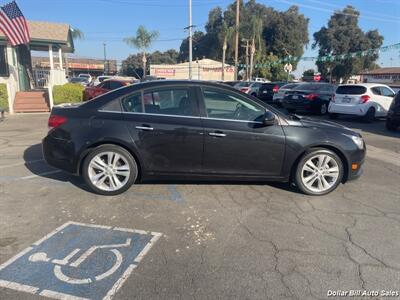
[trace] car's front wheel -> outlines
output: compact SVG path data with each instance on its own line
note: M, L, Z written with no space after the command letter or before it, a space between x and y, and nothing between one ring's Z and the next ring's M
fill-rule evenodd
M103 195L117 195L127 190L136 180L138 173L138 169L136 161L128 151L116 145L103 145L96 148L85 158L83 166L82 174L87 184L95 193Z
M329 193L336 189L341 182L344 174L343 164L339 156L335 153L327 149L319 148L315 148L304 154L297 166L295 176L295 185L304 193L310 195L324 195Z

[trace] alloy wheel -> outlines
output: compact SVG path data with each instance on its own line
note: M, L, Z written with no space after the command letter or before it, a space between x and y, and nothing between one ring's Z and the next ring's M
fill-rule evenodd
M302 182L306 188L313 192L317 193L321 193L326 191L333 187L338 181L340 172L338 163L334 158L326 154L318 154L313 156L306 161L301 170L301 178Z
M131 171L128 161L124 156L118 153L109 151L107 152L102 152L93 157L89 163L88 168L88 173L91 183L99 189L108 192L112 191L116 191L124 187L127 183L129 179Z

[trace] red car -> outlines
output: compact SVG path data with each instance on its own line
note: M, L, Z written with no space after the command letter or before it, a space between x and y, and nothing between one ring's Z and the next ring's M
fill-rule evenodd
M129 81L111 79L109 80L103 81L103 82L96 86L89 86L85 88L83 97L84 101L90 100L98 96L106 93L112 90L114 90L130 84L132 83Z

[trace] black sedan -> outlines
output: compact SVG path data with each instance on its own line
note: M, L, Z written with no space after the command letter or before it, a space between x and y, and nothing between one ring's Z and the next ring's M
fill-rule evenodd
M284 97L282 103L283 107L287 109L291 113L298 111L306 111L311 112L316 114L325 115L328 110L329 103L335 95L336 86L332 84L326 83L304 83L299 85L295 88L287 92Z
M361 135L347 128L333 123L285 115L260 101L225 85L198 81L169 81L165 80L141 83L118 89L76 106L57 106L53 108L48 124L51 129L43 141L43 153L48 164L74 174L83 176L87 184L94 192L105 195L114 195L125 192L135 181L153 179L199 179L206 180L275 181L294 182L302 192L312 195L322 195L333 191L339 184L358 177L361 173L365 152L365 146Z
M393 131L400 127L400 91L399 93L398 91L393 100L387 115L386 124L386 128L389 130Z
M263 83L259 89L256 97L266 103L272 104L273 100L274 94L278 93L279 89L286 84L288 84L285 82L272 82L268 83Z

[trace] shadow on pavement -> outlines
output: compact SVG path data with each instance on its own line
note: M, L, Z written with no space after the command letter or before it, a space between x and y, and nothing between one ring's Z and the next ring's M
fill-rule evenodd
M41 144L36 144L27 148L24 152L23 159L24 159L26 168L35 175L44 178L72 184L79 188L91 193L93 193L85 183L83 178L58 170L48 165L44 162L39 164L30 162L43 159L42 148ZM148 185L153 184L177 184L188 185L192 184L201 185L268 185L272 187L290 192L301 193L295 188L288 183L274 182L245 181L213 180L203 180L183 179L175 180L168 178L165 179L140 181L140 184Z

